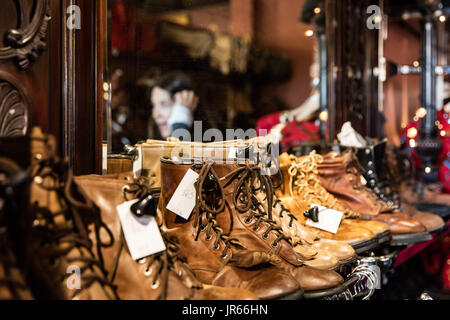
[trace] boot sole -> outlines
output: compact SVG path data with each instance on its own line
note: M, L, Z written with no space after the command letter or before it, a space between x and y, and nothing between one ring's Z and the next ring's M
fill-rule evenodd
M380 245L391 241L392 235L390 231L388 230L385 231L376 235L378 242Z
M330 298L332 297L340 294L347 290L350 286L354 284L359 279L356 277L351 277L351 278L345 281L340 285L339 286L328 289L313 291L309 291L304 293L304 299L321 299Z
M297 291L287 295L279 298L275 298L274 300L302 300L304 297L304 293L303 289L301 289Z
M403 234L393 234L392 237L390 244L392 246L400 246L413 244L417 243L431 240L432 238L431 234L428 232L419 232L421 233Z
M355 256L342 260L339 261L339 265L333 270L345 277L346 276L351 273L353 266L357 261L357 259L358 257L356 253Z
M369 250L371 250L379 246L379 241L377 237L376 237L356 243L351 245L357 254L359 254Z
M440 226L430 230L427 230L427 232L432 233L437 233L443 231L445 228L445 222L444 224Z

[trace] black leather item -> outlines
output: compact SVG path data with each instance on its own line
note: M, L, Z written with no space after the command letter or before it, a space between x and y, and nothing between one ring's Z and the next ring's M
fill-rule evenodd
M366 139L369 145L364 148L355 148L358 160L364 170L363 175L367 182L367 187L373 190L376 195L390 206L396 206L401 209L399 197L392 192L386 180L386 176L383 169L383 161L386 149L387 139L385 139L375 144L371 139Z

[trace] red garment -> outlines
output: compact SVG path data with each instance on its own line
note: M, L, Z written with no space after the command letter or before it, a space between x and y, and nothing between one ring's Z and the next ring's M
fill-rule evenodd
M292 147L297 146L305 142L310 140L315 141L319 141L319 121L306 121L300 122L292 121L288 121L282 131L283 136L281 142L282 149L281 152L286 152ZM257 133L259 136L269 132L273 127L281 122L280 118L282 115L282 113L276 113L268 115L261 118L257 121Z

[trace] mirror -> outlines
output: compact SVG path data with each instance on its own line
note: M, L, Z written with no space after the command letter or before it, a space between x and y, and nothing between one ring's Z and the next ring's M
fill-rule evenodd
M174 72L181 72L189 78L199 102L193 116L194 120L202 122L201 131L214 127L224 134L227 128L248 130L256 127L258 118L276 112L295 109L306 101L311 94L314 81L317 86L318 68L313 66L316 43L312 25L299 21L304 5L311 5L311 1L295 0L271 1L249 0L193 0L189 1L175 0L110 0L110 52L111 104L105 115L111 121L103 121L106 125L108 152L116 154L123 152L125 145L148 139L165 139L164 124L158 123L152 115L153 105L151 97L153 87L161 77Z

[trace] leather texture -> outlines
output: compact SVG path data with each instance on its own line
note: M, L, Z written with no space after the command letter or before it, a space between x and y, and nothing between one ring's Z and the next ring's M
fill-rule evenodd
M280 168L284 182L281 187L277 192L285 204L292 212L299 222L303 224L306 229L321 238L333 240L352 245L374 238L375 234L363 226L359 225L357 221L352 219L343 219L336 234L335 234L305 225L306 221L304 214L310 207L313 204L321 205L344 213L344 217L357 217L358 214L348 209L343 205L320 184L317 169L317 165L322 161L322 157L312 152L311 156L306 156L299 158L289 155L285 153L280 156Z
M243 260L247 261L249 257L254 255L252 251L248 250L239 243L233 244L228 237L223 237L222 226L213 219L207 221L209 229L205 227L198 231L198 237L195 236L196 228L192 214L189 220L185 220L169 210L165 208L186 172L192 166L161 162L161 169L162 176L161 196L158 207L163 221L164 228L171 238L180 243L182 250L181 254L187 261L199 280L203 283L211 285L243 288L252 291L261 299L273 299L285 297L302 289L299 283L288 273L268 263L262 264L257 261L246 263L241 267ZM218 215L227 215L231 213L228 208ZM248 268L253 264L253 268Z
M230 237L238 239L241 244L249 250L256 251L261 251L278 256L280 259L273 264L279 266L278 271L286 270L294 277L305 291L311 291L327 289L340 285L343 281L342 277L333 271L316 269L302 265L305 258L295 252L285 235L279 230L274 230L276 223L265 223L262 218L258 224L256 219L250 219L251 211L242 213L237 210L232 199L234 191L239 179L235 175L230 179L223 178L239 167L235 164L214 164L212 166L220 182L224 191L225 206L223 211L215 216L217 223L225 234L229 234ZM184 175L191 165L176 165L163 160L161 166L163 183L162 192L162 197L163 201L159 202L161 210L167 204L176 188ZM167 209L164 215L168 228L175 228L183 222ZM187 236L192 237L192 231L191 227ZM205 236L200 235L200 240ZM196 168L197 171L202 168ZM190 263L194 269L196 268Z
M393 212L396 208L389 206L381 200L369 189L363 185L360 172L357 167L359 165L353 151L349 149L339 155L335 153L331 153L323 157L323 162L318 165L318 169L320 181L323 186L349 208L360 213L363 218L380 222L387 224L392 234L418 233L426 231L425 227L419 222L411 218Z
M117 178L117 176L111 175L106 177L93 175L76 177L77 184L85 191L101 210L102 216L105 222L111 229L116 240L110 248L103 248L106 269L110 274L114 270L118 253L121 245L119 240L122 236L120 221L115 207L125 201L123 190L132 180L128 177ZM120 254L115 274L114 281L121 299L144 300L161 299L161 291L162 275L155 280L160 285L155 287L153 276L161 265L162 261L161 257L157 257L156 262L149 266L150 257L136 261L132 259L126 246ZM205 286L198 280L189 266L177 258L170 265L165 300L183 300L187 299L198 300L228 300L232 299L245 300L254 300L258 297L251 291L237 288L225 288L214 286Z
M15 244L17 248L17 259L26 266L26 280L33 293L41 299L106 300L118 299L114 288L105 277L103 265L95 255L87 234L88 227L99 226L98 213L89 201L72 181L72 173L67 162L57 157L53 138L42 134L40 130L34 128L31 137L31 145L32 165L29 170L30 180L29 208L17 216L17 221L12 224L20 237L15 239Z

